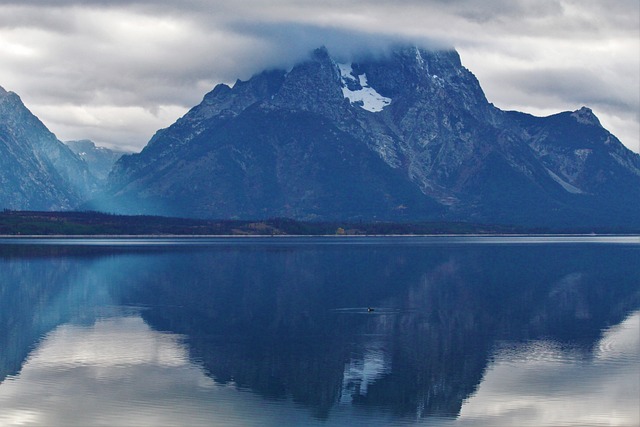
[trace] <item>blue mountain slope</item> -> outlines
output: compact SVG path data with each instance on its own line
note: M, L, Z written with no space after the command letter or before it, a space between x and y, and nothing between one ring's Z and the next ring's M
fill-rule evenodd
M52 210L71 209L88 198L90 193L96 190L95 179L88 169L86 164L48 130L45 125L24 106L19 96L0 87L0 208L22 210Z
M614 136L602 128L592 112L585 108L544 118L500 110L488 102L475 76L463 66L456 51L429 51L413 47L399 47L386 57L339 64L324 47L290 70L268 70L233 86L219 85L175 124L158 132L140 154L125 156L115 165L105 193L91 206L116 212L155 213L208 218L262 218L270 216L288 216L300 219L435 220L466 220L540 226L613 226L640 225L636 211L640 181L639 156L626 149Z

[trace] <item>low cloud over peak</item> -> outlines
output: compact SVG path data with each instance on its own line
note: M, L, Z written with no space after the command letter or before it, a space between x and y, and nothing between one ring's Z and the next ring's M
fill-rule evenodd
M394 3L370 0L308 2L301 0L250 0L239 2L191 0L180 2L141 0L4 0L0 6L0 85L21 95L28 107L62 139L90 138L106 145L140 149L157 129L168 126L218 83L246 79L265 68L287 68L306 57L309 51L324 44L334 56L344 59L366 55L383 55L393 44L408 43L427 48L457 48L466 67L477 75L490 100L502 109L519 109L536 114L573 110L588 104L612 132L634 151L639 151L640 78L640 4L635 0L604 2L593 0L492 0L481 3L469 0L435 1L402 0Z

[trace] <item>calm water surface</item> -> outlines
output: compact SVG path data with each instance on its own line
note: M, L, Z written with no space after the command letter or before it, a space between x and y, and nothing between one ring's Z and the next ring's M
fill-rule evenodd
M640 237L419 237L399 238L89 239L0 239L0 426L257 426L334 425L517 426L640 426Z

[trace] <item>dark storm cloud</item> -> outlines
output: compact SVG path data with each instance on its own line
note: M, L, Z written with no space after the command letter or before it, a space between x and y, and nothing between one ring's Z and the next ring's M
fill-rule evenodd
M255 38L268 47L268 51L258 56L258 60L263 68L272 62L271 66L290 67L302 59L307 57L312 50L322 46L326 47L334 58L346 61L363 57L378 57L387 55L394 46L400 45L413 44L430 49L449 49L454 47L444 41L418 37L410 38L394 34L375 34L341 28L325 27L292 23L233 23L227 27L236 33Z
M368 1L252 0L180 0L0 0L0 86L18 92L30 108L62 139L79 139L90 135L101 143L141 147L158 128L167 126L218 83L246 79L264 68L289 68L312 49L324 45L336 56L380 55L393 43L406 42L429 47L455 46L461 54L463 63L477 75L492 102L502 108L520 108L530 112L550 112L590 106L610 130L638 152L640 95L639 72L640 4L635 0L600 1L596 0L431 0Z

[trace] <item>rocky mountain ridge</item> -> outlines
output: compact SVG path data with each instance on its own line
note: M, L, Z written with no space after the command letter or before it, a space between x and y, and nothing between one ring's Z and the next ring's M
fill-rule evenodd
M363 59L348 63L337 62L324 47L313 52L309 59L288 70L268 70L230 86L219 84L196 106L169 128L158 131L141 153L121 158L110 177L107 194L92 205L125 213L156 213L207 218L260 218L282 216L305 220L327 219L362 220L461 220L538 225L601 224L608 221L622 224L639 219L631 207L640 199L640 156L628 150L602 126L588 107L547 117L502 111L488 102L475 76L463 66L456 51L429 51L414 47L400 47L387 57Z

